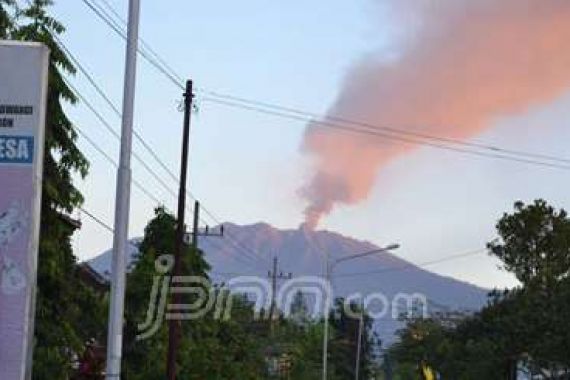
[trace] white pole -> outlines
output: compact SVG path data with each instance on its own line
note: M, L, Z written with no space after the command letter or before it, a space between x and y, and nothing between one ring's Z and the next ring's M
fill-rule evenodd
M361 312L359 322L359 326L358 333L356 359L355 376L355 380L359 380L360 364L361 356L362 334L363 336L364 314L364 303L362 303L361 306Z
M328 351L328 344L329 322L329 308L331 300L327 299L325 303L324 327L323 336L323 350L322 359L323 361L322 380L327 380ZM332 269L329 260L329 255L328 251L325 253L326 257L326 283L332 294L332 286L330 286L331 271ZM327 298L331 296L330 294L325 295Z
M336 260L331 263L330 260L330 254L327 250L325 253L325 261L326 265L325 274L326 282L332 294L333 287L331 278L334 266L338 263L379 253L381 253L396 249L400 247L398 244L392 244L384 248L381 248L341 258ZM322 367L322 380L327 380L328 350L329 328L329 304L334 302L334 297L332 300L327 300L325 304L324 329L323 334L323 349L322 358L323 362Z
M140 0L129 0L129 9L123 103L121 142L120 158L117 176L115 214L111 290L107 347L106 380L113 380L120 379L121 373L121 366L123 333L124 305L126 282L126 267L128 247L128 233L130 198L131 172L131 159L133 122L136 70Z

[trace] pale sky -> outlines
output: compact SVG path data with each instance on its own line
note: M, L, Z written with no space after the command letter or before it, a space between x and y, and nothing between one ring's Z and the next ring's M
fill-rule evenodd
M393 17L387 0L379 7L371 0L312 2L302 1L274 2L251 0L239 2L142 1L141 35L182 77L191 77L197 87L323 114L335 98L349 66L370 52L391 58L400 40L414 30L413 19ZM568 172L436 150L425 147L394 162L379 172L372 197L356 206L336 209L321 227L382 245L394 242L401 242L400 257L419 264L481 248L494 237L494 225L503 212L510 211L515 200L530 201L541 196L556 206L569 208ZM218 219L243 224L264 221L283 228L296 228L302 220L303 203L296 193L310 169L299 148L305 127L304 123L203 102L197 96L199 111L193 115L189 188ZM62 40L119 105L122 94L124 43L80 1L58 0L53 11L68 29ZM142 59L139 63L135 117L138 130L173 171L178 172L182 115L176 108L182 93ZM570 117L570 91L565 97L527 112L496 120L492 129L475 139L504 147L565 157L570 134L566 124ZM88 178L78 184L86 198L85 208L112 225L114 207L115 169L82 139L79 143L92 165ZM429 266L429 270L488 287L514 285L513 277L497 269L497 262L483 254ZM80 259L89 259L112 246L112 235L83 215L83 228L75 237L76 252ZM68 108L72 120L114 157L118 159L118 143L83 105ZM140 236L156 205L133 187L130 236ZM172 210L177 202L133 160L133 176ZM80 73L72 80L118 130L121 121L107 108ZM135 141L134 148L175 190L175 185ZM107 0L125 15L127 0Z

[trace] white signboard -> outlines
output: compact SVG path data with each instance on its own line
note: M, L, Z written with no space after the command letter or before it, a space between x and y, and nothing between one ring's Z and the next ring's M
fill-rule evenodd
M0 41L0 379L21 380L29 378L31 361L38 247L39 234L42 175L49 50L42 44Z

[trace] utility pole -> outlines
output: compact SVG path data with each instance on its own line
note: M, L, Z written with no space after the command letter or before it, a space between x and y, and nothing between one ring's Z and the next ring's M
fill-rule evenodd
M200 202L196 200L194 204L194 209L193 230L185 235L184 239L185 243L190 244L195 251L199 248L199 244L198 244L200 236L209 237L224 237L224 227L225 226L221 225L218 232L212 232L208 226L205 227L203 231L200 231L199 224L200 216Z
M181 275L181 256L184 248L185 226L186 188L188 165L189 145L190 123L190 118L192 109L193 93L192 81L188 80L186 84L186 89L184 95L184 117L181 162L181 167L179 188L177 218L177 227L175 241L174 261L173 278ZM180 321L176 320L169 320L169 338L167 364L167 380L176 380L176 363L178 343L180 336ZM174 304L179 304L180 294L174 294L173 301Z
M120 159L117 175L113 248L111 288L111 295L109 311L109 323L107 340L106 375L106 380L120 379L121 373L125 291L126 287L126 269L130 199L132 138L137 58L137 52L140 6L140 0L129 0L129 9L123 101Z
M273 270L268 272L268 277L270 277L272 281L272 299L270 311L270 324L271 336L274 332L274 322L276 310L276 304L277 282L279 280L286 280L292 278L292 273L289 273L285 276L282 271L278 273L278 258L274 256L273 263Z
M196 252L198 248L199 225L200 211L200 203L197 199L194 204L194 217L193 221L192 242L192 247L194 252Z

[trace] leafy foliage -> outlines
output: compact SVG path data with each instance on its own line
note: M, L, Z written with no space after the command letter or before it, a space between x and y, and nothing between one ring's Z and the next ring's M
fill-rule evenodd
M491 293L489 304L478 313L452 322L444 318L410 321L408 325L400 334L400 342L390 350L389 355L397 364L397 377L418 376L419 363L423 360L438 371L442 377L461 380L490 379L512 379L515 375L517 363L523 363L531 374L539 374L546 378L557 378L557 371L568 373L570 369L570 348L567 343L570 338L567 325L570 315L570 280L568 276L570 256L570 221L565 210L558 211L541 199L531 204L515 203L513 214L504 214L497 224L497 231L500 238L488 244L490 251L503 261L505 268L515 274L522 284L519 288Z
M14 0L0 0L0 37L9 39L42 42L50 48L48 97L47 101L43 189L41 208L41 220L35 336L34 379L67 379L74 370L74 362L83 349L86 341L91 338L100 338L105 309L96 293L80 281L76 268L76 260L71 247L71 239L76 227L66 215L82 203L83 199L77 188L73 185L72 175L86 176L89 163L76 146L77 136L70 121L63 111L62 102L75 103L76 98L62 79L63 73L73 74L76 70L55 42L53 35L65 32L64 27L56 20L48 15L46 9L52 2L45 0L35 0L26 8L20 10Z
M360 320L358 316L363 312L360 306L354 303L350 305L351 315L348 314L344 304L344 299L337 299L334 308L331 313L331 326L334 332L333 338L330 345L330 361L332 364L331 369L339 379L349 379L354 378L358 344L358 335L360 332ZM361 378L366 379L371 375L369 365L372 361L375 342L372 327L372 321L364 312L363 321L360 366L360 374Z
M15 2L12 0L0 0L0 39L4 39L8 38L14 27L13 21L13 17L10 12L10 10L14 10L14 6Z
M281 315L271 334L268 321L256 321L254 306L245 295L231 294L222 286L209 285L204 289L214 297L216 302L232 298L231 319L214 318L214 309L199 319L181 322L182 337L180 341L177 369L180 377L186 379L277 379L288 374L294 379L304 380L319 378L322 370L322 357L323 321L310 319L305 299L299 293L295 298L293 314L289 316ZM155 263L158 257L173 252L176 226L176 219L163 208L158 208L145 230L145 236L139 248L140 253L134 267L128 277L126 304L126 321L124 378L139 380L164 378L168 336L167 322L162 324L156 335L140 342L135 339L139 323L145 320L149 301L148 296L156 274ZM350 379L354 377L355 356L359 320L350 317L343 308L342 300L338 300L335 308L331 314L331 338L330 350L331 380ZM183 254L183 275L197 275L206 278L209 268L201 251L193 251L191 247L186 247ZM365 316L362 352L362 379L367 377L372 358L373 344L370 319ZM279 361L288 360L291 368L279 375L269 373L269 364L274 360ZM190 304L197 300L188 297L183 303ZM358 307L353 305L354 312L358 314Z
M558 281L570 275L570 221L565 210L557 211L543 200L538 200L530 205L519 202L515 203L515 212L511 214L505 214L497 224L497 230L500 236L500 242L492 242L488 245L493 255L497 256L504 264L505 269L514 273L519 281L525 286L551 287Z
M212 312L199 319L181 322L181 336L177 362L177 369L180 376L186 379L261 379L264 369L262 353L254 327L254 312L252 304L241 296L230 295L222 289L210 287L204 290L218 297L233 297L232 317L229 321L215 319ZM155 262L158 257L165 254L172 254L174 248L176 225L176 219L163 208L158 208L155 213L155 218L146 226L144 239L140 246L140 254L134 267L128 278L126 305L125 365L124 370L125 378L138 380L163 378L166 372L165 366L168 343L168 327L166 323L162 324L157 334L145 340L136 341L137 326L145 320L149 301L148 297L155 274ZM194 251L187 245L183 253L183 275L199 276L206 278L209 267L201 251ZM183 303L192 304L196 299L183 299Z

